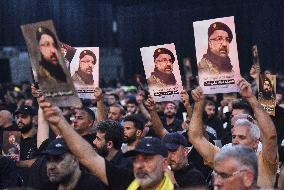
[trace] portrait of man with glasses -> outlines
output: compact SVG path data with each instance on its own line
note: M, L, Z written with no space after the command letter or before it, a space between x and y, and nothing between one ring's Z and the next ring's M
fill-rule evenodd
M204 73L215 75L223 74L227 74L233 73L233 65L231 64L231 60L229 56L229 54L230 44L233 38L233 34L231 29L225 24L222 22L214 22L209 26L208 31L208 48L206 54L204 54L201 60L198 64L198 70L199 74Z
M178 84L174 74L173 73L173 64L175 61L175 57L174 55L169 49L165 48L159 48L155 50L153 55L155 67L149 78L147 80L149 86L156 86L160 87L171 86Z

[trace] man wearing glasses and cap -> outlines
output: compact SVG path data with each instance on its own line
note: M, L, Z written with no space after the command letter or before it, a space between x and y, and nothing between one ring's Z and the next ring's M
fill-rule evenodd
M96 56L92 51L88 50L84 50L80 53L79 60L79 67L77 71L73 74L72 79L75 84L82 85L92 85L94 84L93 73L93 69L96 62L97 61Z
M215 22L210 25L208 29L208 46L207 53L203 55L202 59L201 60L198 64L198 70L199 74L204 73L216 75L223 73L230 73L234 70L232 70L233 66L232 67L231 61L228 55L229 53L229 45L233 39L233 35L231 29L225 24L221 22Z
M156 49L153 56L154 58L155 67L153 72L152 72L150 77L147 80L148 85L151 86L166 87L164 86L176 85L177 82L173 73L173 63L175 62L175 58L173 53L168 49L164 48L160 48Z

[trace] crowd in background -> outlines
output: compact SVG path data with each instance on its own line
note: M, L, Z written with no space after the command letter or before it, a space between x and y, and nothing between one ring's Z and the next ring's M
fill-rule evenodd
M113 88L95 88L95 100L82 100L83 108L58 108L52 105L40 95L40 90L28 82L20 84L0 84L0 133L1 147L3 142L3 132L8 131L20 131L21 135L20 148L20 158L14 157L0 156L0 188L17 187L35 189L136 189L186 189L194 188L207 189L215 187L227 189L284 188L284 173L282 165L284 158L284 92L283 81L277 80L276 105L276 116L270 116L262 110L260 104L256 101L257 93L257 72L253 66L248 77L239 81L240 93L220 94L205 96L197 83L197 79L193 77L191 81L191 88L181 92L181 101L155 102L148 92L146 85L137 80L136 85ZM265 74L273 74L267 70Z

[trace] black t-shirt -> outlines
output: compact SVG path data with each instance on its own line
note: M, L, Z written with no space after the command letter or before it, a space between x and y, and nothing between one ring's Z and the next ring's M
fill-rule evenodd
M190 164L185 167L177 171L174 171L174 176L176 181L180 188L181 187L183 188L188 187L195 187L206 186L205 178L204 177L201 172L194 168L192 164Z
M25 139L21 138L20 147L20 160L29 160L35 158L35 154L37 151L37 138L36 133L34 136L26 138Z
M83 171L82 172L81 176L78 182L73 190L107 190L107 187L95 176L87 172ZM48 182L42 185L41 190L58 190L59 185L57 184L51 183L49 180Z
M120 149L110 162L115 165L120 167L125 168L131 171L132 171L133 167L133 161L134 157L125 157L121 150Z
M109 185L109 189L112 190L126 190L127 188L134 179L134 175L133 172L124 168L119 167L111 163L112 162L105 161L106 169L106 173Z
M182 125L183 121L175 118L173 122L171 124L167 125L166 118L167 117L162 117L161 120L164 127L167 131L171 133L174 132L181 131L183 130Z

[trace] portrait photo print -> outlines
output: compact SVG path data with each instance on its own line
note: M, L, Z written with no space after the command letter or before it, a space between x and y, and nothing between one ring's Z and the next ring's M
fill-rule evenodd
M234 92L238 92L237 81L240 76L239 64L237 47L235 30L234 17L233 16L227 17L193 22L195 40L196 54L198 71L199 81L200 86L202 87L205 94L225 93Z
M171 44L167 44L140 48L143 63L146 77L149 89L150 94L153 98L155 102L170 101L176 100L180 100L180 93L183 88L180 73L178 62L176 54L175 46L172 42Z
M21 29L25 39L29 53L33 71L37 75L34 75L34 80L39 83L39 87L45 97L51 102L55 105L62 107L70 107L68 106L81 107L81 101L78 97L71 79L70 73L69 72L64 61L64 59L60 50L60 43L57 37L54 27L53 23L51 20L35 23L23 25L22 24Z

